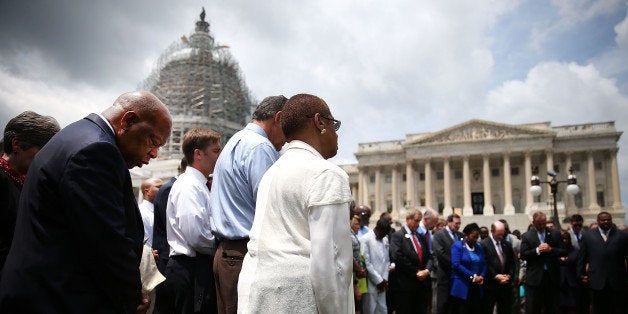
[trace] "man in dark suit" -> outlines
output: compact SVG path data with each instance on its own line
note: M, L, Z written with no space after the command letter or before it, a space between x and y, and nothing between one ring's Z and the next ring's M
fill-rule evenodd
M153 240L153 249L157 251L158 257L156 262L159 271L163 274L165 274L165 269L169 259L170 247L167 241L166 220L166 210L168 198L173 185L177 178L178 177L172 177L169 181L161 186L154 199L154 217ZM179 175L186 171L187 162L184 156L181 160L178 170Z
M129 313L146 311L150 301L141 289L139 268L143 239L143 226L128 169L145 164L157 156L159 147L165 144L170 134L171 120L168 110L155 96L147 92L121 94L114 104L99 115L92 114L64 128L45 145L33 161L22 191L13 245L8 257L0 288L0 313Z
M497 314L504 314L510 313L513 300L513 296L512 292L516 268L514 251L510 242L504 240L506 233L505 225L501 221L496 221L491 225L489 237L481 241L487 264L487 270L485 280L485 293L484 297L485 307L485 313L493 313L493 309L497 303Z
M391 284L398 293L395 298L395 303L396 313L400 314L411 313L426 313L427 311L429 290L431 286L430 272L433 267L433 262L428 245L424 238L417 233L417 229L422 216L420 211L415 208L407 210L406 217L406 226L400 230L392 234L390 242L390 254L391 262L395 264L394 272L395 272L394 280Z
M558 308L560 280L559 275L560 273L558 261L561 256L565 256L567 252L565 248L559 231L546 228L547 219L545 214L541 212L537 212L533 214L533 228L522 235L522 241L520 251L521 259L526 261L525 291L526 305L526 313L540 313L543 308L545 308L545 313L558 313Z
M600 212L597 217L598 227L590 230L583 235L578 254L577 271L579 277L583 283L589 283L592 294L593 313L626 313L627 309L628 283L628 272L625 259L628 255L628 234L617 229L612 222L612 216L607 212Z
M460 215L452 214L447 217L447 224L445 228L433 234L433 251L438 265L437 272L437 299L436 314L445 314L451 312L448 300L449 300L451 286L450 282L451 272L451 247L454 242L463 238L464 236L459 230L461 223Z

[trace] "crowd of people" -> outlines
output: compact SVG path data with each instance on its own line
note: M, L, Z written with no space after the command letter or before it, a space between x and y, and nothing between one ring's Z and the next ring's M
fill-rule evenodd
M147 164L167 142L173 123L167 107L153 94L143 91L125 93L100 114L91 114L61 130L55 119L27 111L10 120L4 131L0 178L0 313L454 313L558 313L588 313L622 313L626 312L628 234L616 228L609 213L599 212L596 226L584 233L582 217L574 214L568 231L551 228L544 213L534 213L530 229L522 234L510 231L506 220L495 221L490 227L468 224L461 230L461 218L454 213L443 220L433 208L410 208L405 211L405 224L394 230L390 213L384 212L374 221L370 207L353 203L347 173L327 160L337 154L340 121L335 119L327 103L316 95L268 96L255 109L251 122L222 145L222 135L210 129L191 129L184 134L179 174L167 182L151 177L140 185L143 200L138 206L128 169Z
M400 231L391 230L392 221L387 213L382 214L373 230L358 233L366 226L360 223L362 217L371 215L370 207L361 206L350 209L352 236L354 247L354 296L356 313L501 313L625 313L627 304L626 300L628 281L628 233L614 226L610 212L600 212L595 223L585 232L582 215L576 214L570 217L570 227L566 230L557 229L542 211L534 213L528 231L522 234L517 230L510 232L508 224L504 219L497 220L488 227L481 227L474 223L467 224L460 233L461 221L459 214L451 214L444 220L439 220L438 213L431 208L412 208L406 211L406 223ZM367 289L361 287L360 278L367 278ZM482 235L483 228L489 231Z

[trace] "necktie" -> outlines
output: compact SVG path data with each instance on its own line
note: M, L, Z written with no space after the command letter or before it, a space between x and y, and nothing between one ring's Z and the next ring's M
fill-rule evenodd
M451 231L449 232L452 239L452 240L456 241L455 235L454 235L453 231Z
M412 239L418 256L419 262L421 265L422 257L422 249L415 234L413 232L412 237Z
M606 242L608 238L607 231L603 231L602 233L602 237L605 242Z
M539 232L539 235L540 243L545 243L545 232ZM548 270L548 267L546 263L544 263L544 270Z
M428 247L431 253L431 249L430 236L429 237L430 231L428 230L426 230L425 235L426 242L428 245Z
M498 256L500 260L501 266L502 264L502 270L504 266L504 258L503 253L500 242L497 242L496 245Z

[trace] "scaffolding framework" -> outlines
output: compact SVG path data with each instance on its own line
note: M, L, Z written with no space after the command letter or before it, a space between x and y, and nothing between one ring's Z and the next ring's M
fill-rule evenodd
M183 156L181 149L184 133L195 128L208 128L220 133L224 143L248 122L255 102L245 83L237 63L229 51L228 46L215 44L214 39L209 30L209 23L204 20L204 9L200 21L196 22L195 32L188 38L184 36L178 41L173 43L165 50L157 61L150 75L140 84L140 88L152 92L169 108L173 122L171 135L167 143L160 151L160 158L179 158Z

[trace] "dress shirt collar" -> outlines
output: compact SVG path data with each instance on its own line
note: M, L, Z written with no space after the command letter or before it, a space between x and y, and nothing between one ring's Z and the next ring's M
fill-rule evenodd
M188 166L185 171L185 174L190 176L194 178L200 182L204 185L207 183L208 179L198 170L192 166L188 165Z
M302 149L310 152L318 157L323 158L321 154L318 151L308 144L302 141L298 140L293 140L289 142L287 147L286 152L292 149Z
M446 227L445 225L445 228L451 238L453 236L454 241L457 240L457 234L449 228L448 224Z
M420 232L418 233L424 235L427 231L427 229L423 223L423 220L421 220L420 224L419 222L419 227L417 228L417 232Z
M154 204L151 202L145 199L142 202L142 206L146 208L151 212L154 212Z
M252 123L246 124L248 125L244 128L246 129L256 133L268 139L268 137L264 130L258 125L254 123L250 122Z
M406 229L407 234L411 235L413 234L412 232L407 225L405 226L404 227L405 231ZM413 233L416 235L417 232Z
M492 234L490 233L489 232L489 236L494 246L497 246L497 241L494 239ZM505 235L504 238L508 236L506 235ZM504 240L503 238L502 242Z
M108 126L114 135L115 137L115 131L112 126L109 122L103 115L99 114L97 114L100 118L104 120L104 121Z
M600 235L604 235L608 236L610 233L611 229L610 229L605 232L604 230L599 227L598 228L599 233L600 231Z

